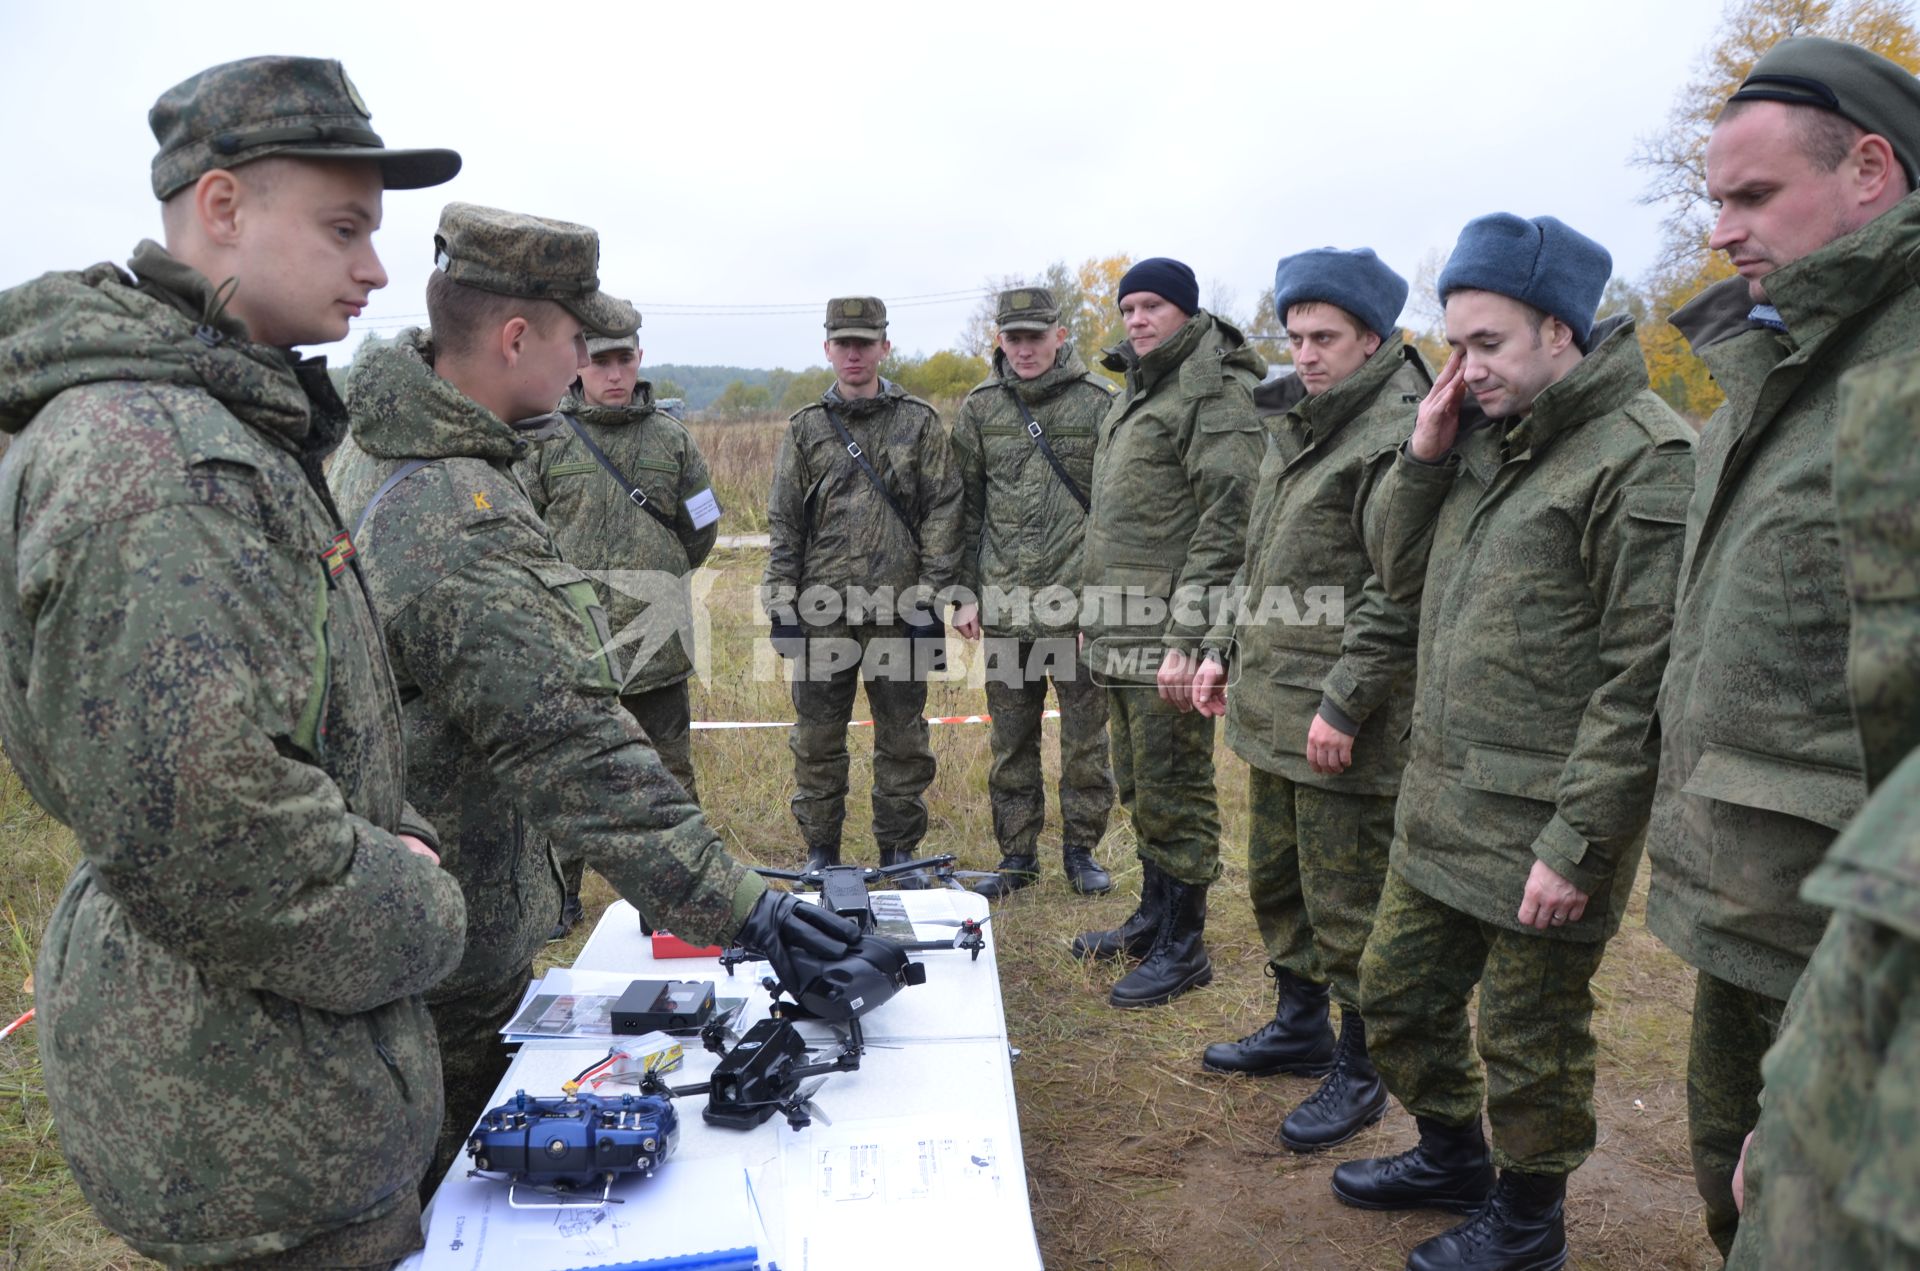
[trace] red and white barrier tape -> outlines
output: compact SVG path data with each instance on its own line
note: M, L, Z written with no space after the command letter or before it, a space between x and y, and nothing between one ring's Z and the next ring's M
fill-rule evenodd
M8 1036L35 1017L36 1009L30 1009L0 1031L0 1040L4 1040Z
M695 721L690 724L692 730L721 730L784 729L793 727L793 721ZM932 725L957 725L990 723L990 715L976 714L959 716L928 717L926 722ZM858 720L849 722L851 727L872 727L873 720ZM1042 718L1051 719L1060 718L1058 710L1048 710L1043 712Z

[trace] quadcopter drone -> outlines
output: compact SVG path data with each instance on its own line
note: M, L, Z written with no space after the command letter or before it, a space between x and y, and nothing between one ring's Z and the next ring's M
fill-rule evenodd
M926 871L951 889L966 891L960 879L998 877L992 872L954 870L955 855L941 854L888 866L833 865L798 871L754 867L764 877L819 891L821 906L853 922L863 936L873 933L876 926L869 891L871 885ZM985 946L984 927L992 915L982 919L915 919L916 925L951 926L958 929L952 941L891 942L904 952L923 952L951 948L967 950L975 962ZM729 970L740 961L751 960L730 949L719 959Z

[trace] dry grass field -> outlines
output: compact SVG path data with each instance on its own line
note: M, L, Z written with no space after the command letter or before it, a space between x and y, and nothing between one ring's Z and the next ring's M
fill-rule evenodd
M1248 1031L1271 1009L1270 984L1245 896L1246 768L1222 746L1217 755L1226 831L1224 876L1214 890L1209 932L1216 982L1162 1010L1115 1012L1104 1000L1114 972L1080 966L1065 949L1074 932L1120 919L1140 877L1125 816L1120 815L1099 854L1120 876L1112 897L1081 899L1062 883L1055 858L1044 881L1005 903L995 924L1011 1040L1024 1054L1014 1069L1032 1204L1047 1267L1138 1271L1252 1271L1282 1268L1399 1268L1413 1243L1455 1221L1441 1215L1381 1215L1343 1209L1328 1192L1328 1173L1343 1155L1399 1150L1413 1141L1412 1121L1398 1110L1335 1157L1297 1157L1277 1145L1278 1122L1313 1083L1291 1079L1223 1079L1201 1073L1197 1056L1206 1042ZM1684 1062L1692 974L1646 933L1637 904L1595 982L1600 1050L1599 1149L1570 1185L1571 1267L1623 1271L1718 1266L1702 1231L1686 1152ZM32 1024L0 1044L0 1267L68 1271L147 1266L100 1228L64 1169L39 1076ZM40 934L73 860L72 837L36 810L9 770L0 773L0 912L6 920L0 966L0 1024L32 1005L26 984ZM794 864L802 854L785 804L792 787L783 732L696 732L694 752L709 815L735 852L763 863ZM784 684L754 677L758 625L750 606L762 554L722 550L708 565L718 573L709 597L712 676L693 693L696 719L783 720L790 717ZM965 867L989 869L997 858L984 794L989 755L985 728L935 727L939 774L932 791L928 851L953 851ZM697 425L734 533L764 529L763 494L779 425ZM873 859L867 809L869 733L856 729L849 858ZM931 694L932 715L982 710L978 689L942 682ZM613 898L603 881L589 875L590 917ZM564 964L584 940L586 928L549 952Z

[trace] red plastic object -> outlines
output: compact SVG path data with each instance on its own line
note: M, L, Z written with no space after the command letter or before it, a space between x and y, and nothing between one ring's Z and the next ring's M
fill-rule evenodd
M655 931L650 937L653 957L660 959L689 958L716 958L724 951L720 946L695 947L666 931Z

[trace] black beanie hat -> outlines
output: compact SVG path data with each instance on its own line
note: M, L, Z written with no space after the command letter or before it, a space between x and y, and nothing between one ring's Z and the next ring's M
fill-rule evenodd
M1122 302L1132 292L1149 292L1159 295L1190 316L1199 310L1199 296L1196 278L1190 267L1172 258L1156 257L1142 260L1127 271L1119 285L1116 302Z

